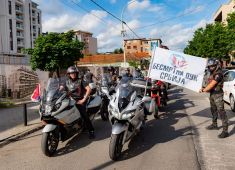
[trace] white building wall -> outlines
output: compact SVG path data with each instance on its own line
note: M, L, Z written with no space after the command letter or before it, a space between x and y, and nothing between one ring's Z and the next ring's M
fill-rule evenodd
M42 33L41 12L38 8L37 10L37 4L34 3L30 0L4 0L0 0L0 57L4 57L21 56L21 58L23 54L21 51L22 48L33 48L33 43L36 38ZM10 39L10 30L9 19L13 20L12 21L12 30L13 46L13 50L11 50ZM9 14L9 4L8 6L9 1L11 2L11 14ZM19 7L15 6L20 6L20 10L15 9ZM32 11L35 11L35 15L34 17ZM38 22L38 12L39 14L39 21L41 22ZM33 17L35 21L33 23ZM22 13L21 11L22 8Z

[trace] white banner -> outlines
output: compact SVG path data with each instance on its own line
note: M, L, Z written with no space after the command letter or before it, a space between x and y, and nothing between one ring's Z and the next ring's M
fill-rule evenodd
M180 86L184 87L197 92L201 89L202 85L203 78L207 62L207 59L188 55L182 53L169 50L162 49L157 47L154 52L153 54L154 54L150 64L149 73L149 77L153 79L159 80L174 84Z

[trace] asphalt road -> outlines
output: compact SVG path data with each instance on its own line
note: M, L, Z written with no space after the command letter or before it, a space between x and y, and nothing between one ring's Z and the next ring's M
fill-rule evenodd
M193 133L190 119L185 110L190 100L184 98L184 96L179 93L182 90L177 88L170 91L170 100L167 107L161 113L161 120L155 120L152 115L149 117L145 128L128 143L124 146L121 160L114 162L110 160L108 152L111 129L109 122L104 122L100 119L93 121L96 132L96 138L93 140L88 139L88 134L80 134L63 143L60 143L57 153L52 157L47 157L43 155L40 148L41 136L41 132L39 131L24 138L8 145L0 149L0 169L27 169L32 170L43 169L69 169L79 170L82 169L126 169L130 170L135 169L147 170L151 169L174 170L187 170L200 169L193 139Z

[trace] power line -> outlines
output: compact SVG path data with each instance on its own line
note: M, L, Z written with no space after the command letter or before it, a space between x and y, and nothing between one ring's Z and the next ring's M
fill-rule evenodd
M128 24L119 18L115 16L115 15L108 11L100 5L93 0L89 0L92 2L104 11L106 12L119 21L128 27L128 28L136 37L140 38L128 25Z
M140 39L140 38L130 27L126 24L125 24L128 28L134 35Z
M89 0L92 2L104 11L106 12L121 22L123 22L123 21L110 12L108 11L97 3L93 0Z
M76 3L72 0L69 2L71 2L87 13L88 13L92 15L101 21L102 21L103 24L110 26L111 24L111 27L115 28L117 30L121 31L121 30L112 24L107 22L93 13L92 13L88 10L80 5ZM77 9L75 9L70 6L62 0L61 2L70 8L74 9L73 10L77 11Z
M156 25L166 22L168 22L168 21L183 17L192 13L198 10L197 8L195 9L190 11L186 13L184 13L180 15L174 17L168 18L158 22L154 23L144 26L135 28L134 30L141 29L142 29ZM206 7L213 2L215 1L213 0L209 2L208 2L206 6Z

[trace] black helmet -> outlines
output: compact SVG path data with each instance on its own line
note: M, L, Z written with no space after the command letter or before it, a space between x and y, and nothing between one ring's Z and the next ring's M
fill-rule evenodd
M137 67L135 70L138 72L142 71Z
M76 69L78 68L74 66L70 66L67 70L67 74L74 73L79 73L78 69Z
M111 67L108 67L108 71L110 71L114 72L115 70L113 66L109 66Z
M129 72L131 70L128 68L124 68L126 69L124 70Z
M217 66L218 65L218 61L216 59L212 58L210 59L208 59L207 67L213 66Z

